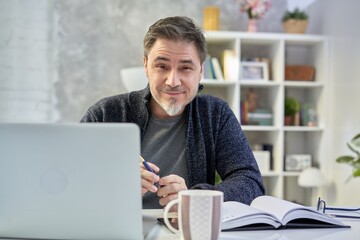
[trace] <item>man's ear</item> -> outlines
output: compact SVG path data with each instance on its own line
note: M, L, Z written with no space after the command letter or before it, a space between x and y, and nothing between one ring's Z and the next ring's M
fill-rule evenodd
M143 59L143 63L146 76L148 77L148 68L147 70L148 61L147 57L144 56Z
M200 80L202 78L204 69L204 64L203 62L200 66Z

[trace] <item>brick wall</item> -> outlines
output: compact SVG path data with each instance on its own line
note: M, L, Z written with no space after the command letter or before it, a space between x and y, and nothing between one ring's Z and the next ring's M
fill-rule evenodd
M16 0L10 1L0 1L0 104L0 122L48 122L52 120L52 87L51 66L52 62L51 33L50 29L52 21L48 11L50 3L46 0L28 0L26 1Z

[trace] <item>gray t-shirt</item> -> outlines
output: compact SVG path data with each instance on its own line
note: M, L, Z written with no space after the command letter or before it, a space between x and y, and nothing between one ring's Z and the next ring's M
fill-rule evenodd
M147 161L155 164L160 168L160 172L158 173L160 177L167 176L173 174L183 177L188 187L189 183L188 172L185 153L185 148L186 142L185 137L187 126L184 114L177 117L169 119L158 119L153 116L150 117L141 146L141 153L143 158ZM148 192L143 196L143 209L156 208L163 208L159 203L159 198L156 193Z

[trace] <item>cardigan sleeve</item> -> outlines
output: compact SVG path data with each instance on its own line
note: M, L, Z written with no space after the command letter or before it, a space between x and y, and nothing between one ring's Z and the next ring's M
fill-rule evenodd
M85 122L99 122L97 118L90 109L89 109L81 119L80 122L84 123Z
M241 128L240 124L228 105L224 105L221 110L219 123L217 129L215 144L215 167L222 180L221 184L215 185L208 183L201 183L194 186L191 188L198 189L209 189L222 191L224 194L224 201L238 201L246 204L250 204L252 200L261 195L265 192L261 175L255 159L244 133Z

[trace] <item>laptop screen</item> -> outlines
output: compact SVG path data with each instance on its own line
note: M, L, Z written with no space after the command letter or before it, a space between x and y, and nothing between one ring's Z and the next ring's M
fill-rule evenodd
M140 184L139 158L140 152L140 135L138 127L134 124L125 123L117 124L77 124L0 124L0 237L62 239L78 239L83 238L100 239L111 238L142 239L141 195Z

